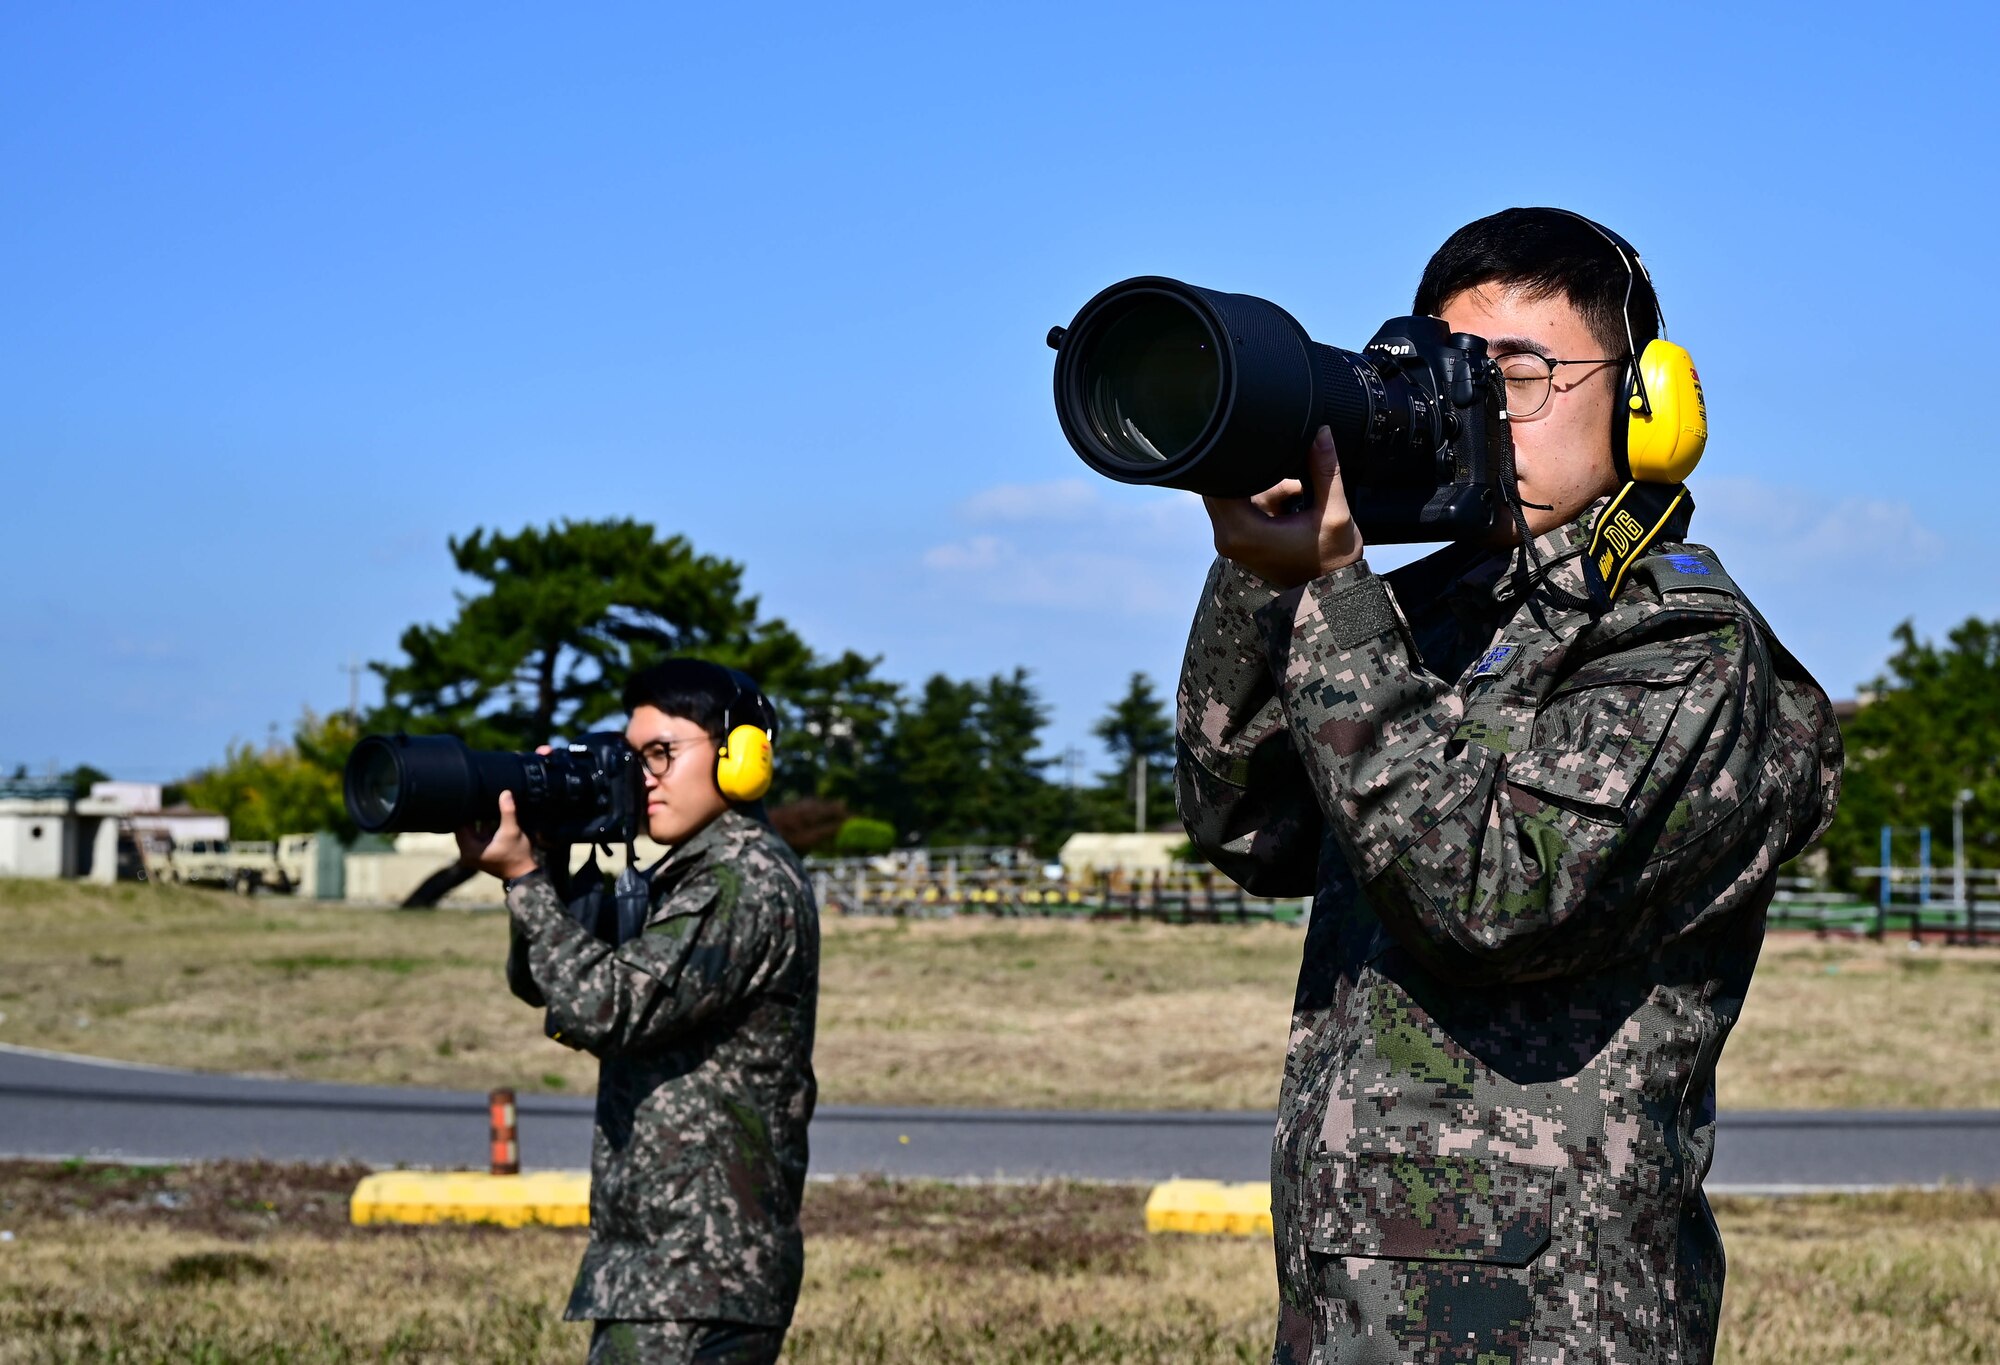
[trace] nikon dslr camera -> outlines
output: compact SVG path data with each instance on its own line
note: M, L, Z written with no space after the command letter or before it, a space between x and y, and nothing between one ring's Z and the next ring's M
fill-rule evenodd
M544 754L476 751L452 736L369 735L359 740L346 765L343 784L347 810L358 827L367 833L446 832L497 816L499 792L513 792L519 824L537 842L545 845L630 843L643 828L645 800L640 761L619 732L596 732Z
M1505 509L1500 490L1512 483L1512 445L1505 412L1505 384L1480 337L1452 332L1436 317L1391 318L1358 353L1316 343L1284 309L1257 297L1208 290L1163 277L1139 277L1111 286L1087 302L1067 328L1052 328L1055 402L1064 435L1086 463L1103 475L1128 483L1163 485L1217 497L1247 497L1289 478L1304 478L1311 438L1322 424L1331 427L1354 520L1370 543L1465 539L1490 531Z

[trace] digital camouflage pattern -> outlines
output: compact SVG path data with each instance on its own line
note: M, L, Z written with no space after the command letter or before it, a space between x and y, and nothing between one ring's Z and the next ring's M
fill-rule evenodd
M1281 1294L1276 1365L1341 1362L1694 1362L1712 1357L1725 1263L1701 1184L1713 1154L1715 1061L1744 1000L1779 866L1826 826L1838 796L1841 741L1824 693L1781 647L1708 550L1675 541L1636 563L1612 610L1594 620L1549 590L1585 593L1579 555L1596 509L1536 541L1547 572L1523 594L1512 554L1456 545L1381 578L1360 562L1283 593L1223 561L1211 572L1188 646L1179 699L1179 801L1191 837L1217 865L1255 892L1315 896L1295 1005L1273 1154L1273 1207Z
M545 873L518 880L507 891L514 935L508 975L517 995L546 1010L549 1036L600 1057L590 1201L590 1239L566 1314L573 1319L705 1319L779 1328L789 1323L802 1277L803 1249L797 1218L807 1166L807 1128L817 1095L812 1063L820 932L809 881L797 858L767 825L731 809L673 851L652 874L652 911L643 934L616 949L578 926Z
M598 1321L593 1331L587 1365L772 1365L779 1359L784 1333L783 1328L756 1328L740 1324L676 1320L654 1321Z

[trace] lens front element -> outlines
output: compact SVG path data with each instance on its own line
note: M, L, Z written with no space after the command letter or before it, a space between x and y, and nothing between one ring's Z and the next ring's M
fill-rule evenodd
M400 761L392 744L372 738L363 741L356 771L349 780L348 789L356 824L366 831L376 831L386 827L395 812L401 789Z
M1091 427L1102 443L1134 466L1156 465L1183 454L1200 439L1212 420L1222 389L1222 367L1211 328L1189 305L1160 293L1137 294L1095 328L1079 377Z

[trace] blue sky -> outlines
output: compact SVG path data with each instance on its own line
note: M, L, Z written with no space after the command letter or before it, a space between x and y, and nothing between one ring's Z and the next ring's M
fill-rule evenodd
M347 696L346 661L388 658L407 624L448 619L456 587L444 540L469 529L631 514L745 564L748 585L818 648L876 653L895 679L1029 667L1056 712L1051 747L1077 743L1134 669L1170 685L1209 547L1192 499L1096 480L1060 439L1043 333L1110 281L1151 272L1277 299L1323 341L1355 347L1407 302L1427 254L1460 223L1514 203L1559 203L1610 222L1640 247L1706 383L1714 435L1696 478L1697 528L1834 695L1878 671L1898 620L1937 635L1968 615L2000 616L1987 522L2000 497L1992 424L2000 396L1976 309L1995 240L1990 7L1738 6L1613 14L1554 6L1395 9L1330 5L681 6L38 4L0 10L0 452L10 496L0 627L0 764L92 763L133 779L171 778Z

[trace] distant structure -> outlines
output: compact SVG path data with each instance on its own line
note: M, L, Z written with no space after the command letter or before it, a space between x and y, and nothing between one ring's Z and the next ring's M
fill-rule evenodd
M0 877L51 878L79 878L108 883L117 879L121 809L115 803L92 796L77 798L68 784L62 781L13 779L0 781Z
M1167 872L1176 865L1175 852L1189 842L1185 833L1115 833L1081 832L1071 836L1060 849L1058 858L1066 877L1080 880L1089 875L1112 872L1137 873Z
M163 788L159 784L113 781L93 783L90 793L91 800L115 803L133 836L157 847L185 844L197 839L226 840L231 836L228 816L182 804L162 807Z

